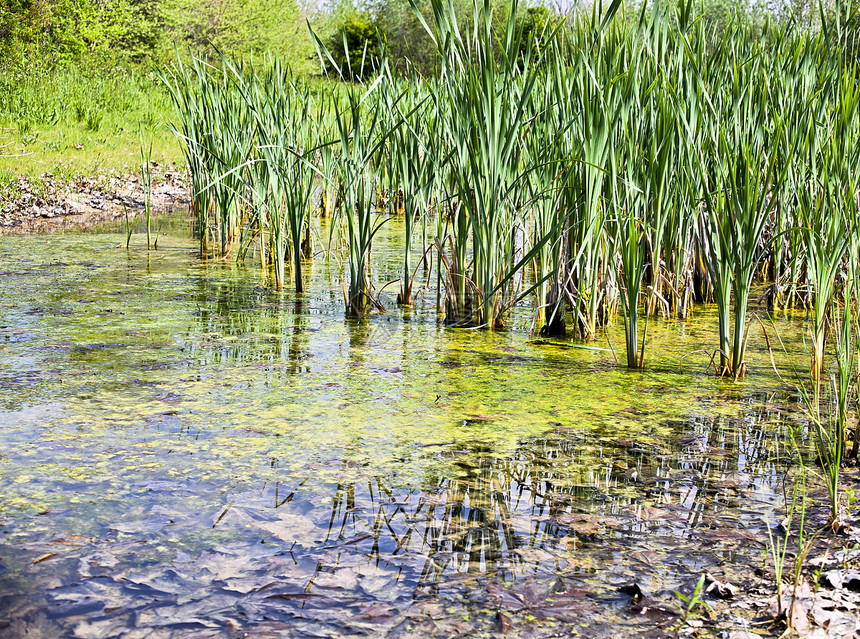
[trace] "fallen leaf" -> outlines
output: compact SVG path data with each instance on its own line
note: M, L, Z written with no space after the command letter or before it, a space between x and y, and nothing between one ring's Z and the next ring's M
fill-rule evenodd
M257 591L261 591L270 586L279 583L279 580L267 575L261 577L239 578L229 578L224 580L225 585L225 589L241 594L246 594Z
M799 598L795 598L792 602L787 620L789 627L790 627L799 632L805 632L809 627L809 622L807 609Z
M646 551L637 552L631 553L630 557L633 559L649 566L653 566L660 562L662 558L661 555L653 551Z
M33 566L34 565L48 559L57 555L56 551L51 553L48 553L41 556L32 561Z
M511 622L509 617L499 610L496 615L495 624L494 622L493 632L499 634L507 634L511 629Z
M722 582L718 580L712 575L710 573L706 573L705 578L709 584L705 591L707 594L720 599L732 599L736 597L739 591L738 587L728 582Z
M355 619L367 621L378 621L388 619L392 617L397 616L398 612L397 608L385 603L376 602L369 605L360 610L355 616Z

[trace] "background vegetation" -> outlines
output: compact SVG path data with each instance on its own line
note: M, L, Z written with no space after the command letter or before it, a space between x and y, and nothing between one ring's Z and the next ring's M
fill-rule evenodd
M0 184L8 184L21 175L38 176L45 172L72 177L80 174L128 169L138 161L141 132L152 139L154 161L182 161L181 150L165 129L171 112L165 88L154 73L179 54L222 51L231 57L258 58L265 52L275 52L299 75L318 74L321 66L308 29L309 22L347 79L355 79L373 66L384 42L392 70L400 75L415 72L431 76L439 62L437 50L407 0L337 0L332 4L301 0L0 0ZM735 16L764 30L766 22L796 22L804 28L819 30L822 18L817 3L806 0L701 0L702 21L718 35ZM563 16L556 9L536 4L518 8L520 26L540 43L541 34L559 23ZM471 18L471 1L453 0L453 6L461 24L467 27ZM509 4L495 0L494 20L498 26L507 22ZM415 0L425 15L429 14L430 0ZM632 16L638 9L636 1L627 3L624 10ZM825 2L825 21L833 14L832 1ZM591 10L571 3L568 14Z

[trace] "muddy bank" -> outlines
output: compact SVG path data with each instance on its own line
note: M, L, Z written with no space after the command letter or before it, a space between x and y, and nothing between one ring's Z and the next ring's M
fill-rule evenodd
M35 232L48 232L86 227L112 220L144 214L144 192L139 174L82 176L70 182L47 173L36 179L21 177L4 192L0 192L0 235ZM161 165L152 162L151 214L169 214L188 206L190 198L188 180L184 167L177 165Z

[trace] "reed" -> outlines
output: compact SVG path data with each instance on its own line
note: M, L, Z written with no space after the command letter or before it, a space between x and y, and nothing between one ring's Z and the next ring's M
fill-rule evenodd
M475 2L468 24L458 23L450 0L432 0L427 16L414 9L435 44L440 63L434 76L407 81L390 73L384 54L361 70L361 83L305 82L275 58L253 66L233 61L179 60L162 74L179 116L174 126L191 172L202 251L243 259L249 247L258 247L261 269L273 269L276 288L283 288L290 271L301 293L313 216L327 217L330 257L340 253L334 238L343 239L345 307L353 315L384 308L369 269L373 237L390 214L405 216L398 302L410 304L418 268L412 259L419 232L425 269L435 260L439 308L448 326L503 328L511 305L528 296L534 300L534 321L544 334L561 334L569 324L578 339L593 340L620 314L625 326L628 367L642 367L646 336L641 317L687 318L696 303L715 302L719 316L718 374L736 379L746 374L747 308L755 281L769 282L772 307L809 307L815 376L824 376L829 331L843 324L835 309L855 322L856 304L832 301L855 295L856 270L846 268L858 237L856 203L860 140L855 61L835 52L846 35L842 18L819 34L803 33L790 24L758 32L738 21L717 37L702 26L692 0L643 7L636 17L624 16L617 1L541 34L540 53L518 30L513 16L497 25L489 2ZM323 43L317 39L318 56L339 73Z
M147 249L152 248L151 233L151 206L152 184L151 159L152 155L152 142L147 146L145 142L143 133L141 130L141 147L140 151L141 159L141 185L143 198L147 243Z
M529 64L529 55L519 58L521 35L516 29L516 2L512 7L502 37L496 42L493 31L493 16L489 2L474 5L472 33L465 35L460 32L451 2L432 0L435 29L427 29L436 43L442 59L442 75L445 80L440 88L448 105L443 134L450 148L450 167L460 211L456 232L461 248L465 233L471 233L473 266L468 275L462 270L465 255L460 249L450 281L453 289L450 294L455 310L455 321L500 328L512 298L504 277L514 260L513 234L517 225L516 188L523 176L521 136L528 117L527 106L537 78L537 70ZM471 318L466 316L467 294L472 298Z
M776 200L772 195L784 180L789 165L778 151L782 147L789 148L789 156L793 145L785 126L777 121L771 135L765 136L767 112L755 90L744 90L733 96L734 109L738 109L738 118L733 129L711 128L707 146L699 156L700 185L707 189L703 195L705 208L699 218L698 236L702 250L702 259L713 287L719 316L719 336L720 374L738 378L745 374L745 352L747 336L746 308L755 271L762 254L761 241ZM738 77L737 85L746 84ZM737 75L745 73L736 68Z
M303 235L308 222L314 189L314 179L318 171L311 154L316 142L315 133L316 126L310 92L292 77L291 70L278 58L273 61L266 83L257 82L246 98L256 121L256 147L259 163L264 167L263 174L266 190L266 202L260 222L260 233L268 235L277 287L283 289L286 263L291 259L296 294L305 292L302 274L302 249Z
M342 206L336 211L337 218L342 221L347 229L349 282L345 300L347 314L354 315L363 314L369 307L384 308L375 297L369 277L369 261L373 238L384 223L386 218L376 213L376 180L373 170L372 162L375 155L384 142L387 132L381 131L379 113L375 110L366 120L362 109L368 98L378 86L377 81L366 90L349 88L344 106L336 113L335 119L337 128L339 153L337 162L338 196Z
M550 83L544 83L541 94L535 94L534 111L545 114L534 121L532 134L527 136L524 148L524 162L532 167L526 176L525 185L527 209L531 217L530 251L534 276L535 309L534 324L540 327L540 333L544 336L563 336L566 330L565 315L566 306L561 277L565 255L564 230L561 224L561 184L564 172L562 137L558 135L558 116Z
M197 230L202 254L206 254L208 250L209 220L211 202L209 185L213 177L209 159L203 140L204 124L203 109L204 105L200 97L201 87L206 81L208 71L204 61L193 57L190 65L184 63L177 55L177 61L162 71L161 78L168 89L179 121L169 125L173 133L180 142L187 167L191 177L191 211L196 220Z
M411 255L415 225L426 219L429 209L434 170L434 158L424 142L433 135L426 127L426 95L419 89L402 106L394 105L393 112L398 121L390 136L390 163L394 185L391 196L396 206L402 206L404 221L403 268L401 274L401 289L397 299L397 304L408 305L412 304L412 287L414 276Z

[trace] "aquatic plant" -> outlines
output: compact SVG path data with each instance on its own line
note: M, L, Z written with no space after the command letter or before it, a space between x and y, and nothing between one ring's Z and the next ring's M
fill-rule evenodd
M464 265L462 250L458 252L457 268L449 279L455 288L449 294L455 314L452 323L467 322L499 329L503 324L503 316L510 302L505 276L515 257L513 235L517 225L516 188L524 173L521 167L522 147L519 142L528 117L527 106L537 78L537 69L529 64L529 56L519 58L521 34L516 29L516 2L512 6L502 36L497 42L493 32L493 13L488 3L474 3L472 16L473 28L470 34L461 33L450 1L431 0L435 28L426 27L441 55L443 84L439 87L448 105L443 134L450 149L450 168L458 203L467 217L458 221L455 236L462 243L467 232L472 238L472 268L468 276L460 270ZM471 318L466 316L467 294L472 296Z
M769 549L776 587L776 619L784 618L788 627L792 628L799 623L797 615L807 615L803 606L799 605L798 591L801 581L801 570L814 538L810 539L806 534L806 511L808 491L807 482L807 469L803 466L800 478L794 483L790 505L786 503L787 515L780 525L783 534L775 534L769 521L766 521L768 533ZM792 595L785 607L784 589L786 585L784 577L789 557L792 557L791 573ZM799 511L799 520L796 552L789 553L789 540L792 534L792 523Z
M403 104L394 105L393 114L397 119L389 139L389 161L395 186L391 196L397 206L401 206L404 220L403 268L401 275L401 289L397 299L398 304L407 305L412 304L412 286L414 276L411 257L415 225L426 219L429 209L434 170L434 157L424 142L433 135L426 125L426 97L420 90L408 95ZM394 91L393 86L387 93L391 95Z
M335 212L336 217L346 226L348 247L349 284L345 296L347 313L353 315L361 314L371 306L381 309L381 305L375 298L369 276L369 260L373 238L386 220L376 212L376 179L373 171L372 160L388 134L380 130L380 119L376 110L366 119L362 108L368 98L378 86L378 81L366 89L348 88L345 103L335 116L338 135L339 153L336 168L338 180L338 195L341 205Z
M152 248L151 235L151 206L152 184L151 159L152 153L152 142L147 146L145 142L142 129L140 133L141 143L140 155L141 157L141 184L143 200L147 242L147 249Z
M700 158L701 184L707 188L704 194L705 209L699 218L699 238L702 250L701 257L709 276L718 308L720 343L720 374L738 378L745 374L744 354L747 341L746 308L756 267L761 257L761 241L776 199L770 196L785 178L788 164L778 151L781 145L791 146L786 127L777 121L765 144L764 123L749 119L755 114L762 116L759 100L754 99L752 90L739 96L744 125L738 124L734 131L727 131L714 127L706 139L708 146ZM732 300L734 316L732 320Z
M530 224L529 251L534 277L534 285L523 294L527 295L533 290L535 294L535 310L533 326L538 326L543 336L562 336L565 332L566 303L562 288L563 266L566 246L561 207L561 183L564 172L562 139L558 134L558 116L550 83L545 83L541 94L534 94L534 99L541 102L532 106L534 110L544 113L544 117L538 117L532 125L532 133L525 138L524 153L524 162L532 168L526 175L525 184L526 205L523 220L526 225Z
M679 629L685 626L689 620L693 618L703 607L713 610L713 606L702 598L706 576L704 572L700 577L690 596L688 596L678 591L673 592L683 603L679 606L681 615L678 624Z
M835 88L839 91L837 114L832 125L833 131L821 131L818 125L811 123L806 126L806 157L805 168L794 185L799 204L798 219L801 229L800 233L805 250L812 309L810 330L814 347L812 370L813 377L818 380L823 374L826 331L829 322L837 276L845 258L858 221L850 212L855 208L856 192L852 176L855 169L847 164L853 159L851 150L845 146L852 139L848 131L855 120L860 93L852 78L843 78Z
M200 98L200 85L204 83L208 73L205 63L197 58L192 58L190 65L186 64L177 56L177 61L161 72L161 78L167 87L175 107L179 122L171 124L170 128L180 142L191 179L191 211L196 220L197 230L202 254L206 254L208 250L209 220L211 201L209 185L213 179L212 169L203 139L204 126L202 110L205 106Z
M265 207L261 210L260 233L264 236L268 233L277 286L283 289L286 263L291 257L295 290L298 294L304 292L302 272L302 248L303 234L308 222L314 188L314 179L318 171L311 156L315 143L315 121L309 90L293 78L291 71L276 57L268 73L267 82L255 82L246 97L256 122L256 148L259 162L264 170Z
M436 74L409 82L390 73L383 53L359 84L301 82L273 58L255 67L222 59L218 65L199 58L174 63L163 75L180 116L174 130L182 141L193 181L193 203L204 253L215 238L222 256L258 250L261 269L275 268L275 287L283 287L289 262L299 292L313 217L327 217L330 258L344 256L344 303L351 314L384 307L368 267L373 235L389 214L405 216L399 301L410 303L418 265L413 264L413 244L420 228L423 265L436 264L437 304L447 325L502 328L510 306L530 295L534 301L534 324L545 334L560 334L569 324L578 338L592 340L620 314L625 326L628 367L642 367L646 340L640 316L687 317L694 303L717 303L719 332L717 373L736 379L746 374L747 308L755 281L773 282L767 294L771 307L809 306L815 376L823 375L834 293L858 273L846 270L850 246L857 238L856 192L860 123L854 61L831 52L842 27L811 35L791 25L769 26L762 34L738 20L718 39L703 26L691 1L642 8L636 16L623 15L618 1L543 32L538 52L511 16L497 22L489 3L474 1L468 26L458 20L450 1L433 0L426 15L414 9L440 56ZM329 50L317 39L317 50L326 70L337 69Z

